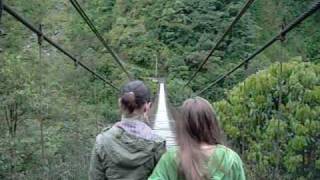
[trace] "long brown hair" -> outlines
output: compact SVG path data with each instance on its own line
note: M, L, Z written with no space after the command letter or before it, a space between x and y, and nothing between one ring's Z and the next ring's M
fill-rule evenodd
M204 165L205 158L209 158L201 151L201 144L213 145L222 144L222 134L215 114L212 107L208 101L199 97L194 98L186 100L183 104L180 110L180 116L176 120L177 141L180 148L179 155L179 175L183 176L187 180L199 180L210 179L208 171Z

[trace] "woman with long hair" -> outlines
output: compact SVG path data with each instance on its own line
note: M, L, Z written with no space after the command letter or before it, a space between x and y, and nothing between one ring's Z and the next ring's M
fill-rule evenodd
M89 174L89 179L94 180L145 180L151 174L153 169L163 153L165 152L165 140L153 133L151 128L146 123L146 117L150 109L150 90L140 81L131 81L122 87L119 102L120 107L122 114L121 121L117 123L110 128L105 130L98 135L92 152Z
M171 149L162 156L160 160L149 179L150 180L216 180L220 179L241 180L245 179L245 176L241 159L234 151L223 145L222 138L222 131L219 126L217 119L212 107L208 101L199 97L187 100L183 103L180 114L180 117L176 118L176 135L179 148L175 149Z

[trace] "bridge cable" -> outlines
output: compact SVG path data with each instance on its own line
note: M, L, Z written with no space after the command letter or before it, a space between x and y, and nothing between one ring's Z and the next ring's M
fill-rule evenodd
M30 23L25 19L8 6L4 3L3 2L3 6L4 10L24 25L29 29L35 33L39 36L39 35L43 37L43 39L53 46L58 50L68 57L73 61L83 68L89 72L97 78L101 80L106 84L113 88L114 89L119 92L120 90L114 85L110 82L108 81L100 75L95 72L87 66L81 62L79 62L77 58L76 58L52 40L45 35Z
M209 59L217 49L227 36L229 34L233 27L241 18L246 12L253 3L256 0L248 0L237 15L236 17L225 31L208 55L206 57L199 66L195 73L194 73L188 81L183 87L184 88L189 85L196 76L207 62Z
M96 36L98 39L103 45L110 53L114 59L120 67L126 74L129 79L132 80L133 78L125 68L122 63L119 57L114 51L108 44L101 34L99 32L85 12L81 6L78 2L77 0L69 0L73 6L83 19L87 24L91 30Z
M38 119L40 124L40 136L41 154L41 162L43 167L47 166L46 165L45 147L44 144L45 144L43 128L44 124L45 115L43 114L45 111L46 110L45 105L42 98L41 99L39 99L39 115ZM43 44L43 38L41 34L37 34L38 46L38 52L39 66L41 71L43 71L43 56L42 52ZM46 90L44 83L46 84L44 78L46 76L42 76L43 73L40 73L39 78L40 85L39 89L40 93L40 96L45 97L45 93L44 93ZM39 27L39 31L42 32L42 28L43 26L40 22ZM45 177L47 176L46 171L45 169L43 172L43 176Z
M98 102L97 91L97 84L95 81L94 84L95 82L94 87L93 93L94 99L94 103L97 107L97 104L99 108L100 106L100 102ZM96 132L99 133L99 128L98 123L99 125L98 120L98 108L95 108L95 115L94 119L95 119Z
M3 9L3 0L0 0L0 36L2 36L4 32L2 28L2 23ZM1 53L1 48L0 51Z
M199 95L203 93L210 88L226 78L227 77L233 73L238 69L248 63L255 57L261 53L269 47L274 43L279 40L288 33L296 27L302 22L306 19L312 15L320 9L320 0L317 1L317 2L312 5L309 9L298 17L281 31L281 32L276 35L264 45L260 48L257 50L247 58L232 69L228 71L224 74L211 83L206 87L201 90L197 93L195 94Z
M0 0L0 23L1 25L2 14L3 16L2 12L3 14L3 0Z
M280 121L283 116L282 110L283 98L283 91L284 79L282 79L283 75L283 62L284 62L286 58L285 53L286 38L285 35L283 35L279 37L279 38L281 45L281 51L280 53L281 55L279 63L278 81L278 102L277 100L278 106L277 104L278 110L278 117L276 118L277 120L277 127L275 135L276 135L276 154L277 158L275 171L275 175L278 176L279 176L280 172L280 163L281 159L280 142L280 137L281 133L280 128ZM284 29L286 24L286 21L285 16L283 16L282 21L281 28Z

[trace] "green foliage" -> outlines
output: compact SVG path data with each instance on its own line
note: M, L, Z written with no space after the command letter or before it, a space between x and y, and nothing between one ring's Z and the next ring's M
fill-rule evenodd
M101 128L117 121L119 117L117 95L111 88L103 84L80 68L76 69L68 59L46 43L42 47L43 59L39 60L38 53L37 37L5 12L0 27L5 33L0 35L0 132L0 179L12 179L19 178L40 179L47 175L54 179L86 179L88 160L94 138ZM155 95L158 85L153 81L156 61L158 65L158 77L166 77L169 100L177 105L239 62L278 31L283 17L290 21L306 9L312 0L301 1L297 0L261 0L255 2L252 8L235 27L188 88L181 89L188 79L208 53L222 33L234 18L245 1L229 0L177 0L158 1L144 0L78 0L103 36L123 61L126 69L139 79L145 80ZM319 13L305 22L296 30L288 35L288 41L282 45L277 44L254 60L247 70L240 70L231 76L224 82L206 92L204 96L213 101L225 99L219 103L224 121L233 120L224 124L225 130L238 148L242 147L246 151L245 162L249 162L251 169L263 176L272 172L277 158L271 150L275 145L272 140L277 136L286 134L286 138L280 138L282 163L280 174L287 179L308 171L306 178L314 177L314 169L320 170L319 150L315 151L319 137L309 138L319 132L319 123L313 119L319 115L319 69L302 65L296 67L309 68L305 71L284 69L284 79L291 84L283 84L283 106L274 106L278 96L277 68L271 68L269 75L262 75L257 79L253 77L245 82L251 89L249 95L243 86L236 93L226 96L225 92L236 84L244 80L246 76L268 66L280 58L285 59L299 55L303 61L310 61L319 64ZM96 38L68 1L18 0L6 2L36 26L42 23L45 34L60 44L88 66L119 87L126 81L126 76L117 65L112 57ZM274 132L280 118L279 132ZM261 138L261 143L256 143L255 136ZM42 126L44 142L41 141L41 126ZM301 168L303 163L309 163L305 169ZM42 147L43 143L45 157L42 157ZM286 169L292 176L285 174ZM235 106L241 103L246 106ZM284 117L291 122L283 121ZM244 99L238 100L238 96Z
M319 66L310 63L294 62L283 64L281 73L279 64L273 65L269 68L251 76L228 92L225 100L215 103L215 105L225 132L231 141L231 144L241 153L243 158L247 165L247 170L253 179L262 179L267 178L273 175L282 179L303 178L310 179L319 179L319 171L317 163L320 157L320 146L319 135L320 130L319 113L320 103L319 99L320 93L320 71Z
M119 119L117 99L112 89L104 85L98 80L94 79L86 71L74 67L66 57L62 55L45 43L42 48L42 59L39 59L39 52L36 35L33 34L15 20L5 13L2 20L4 27L5 35L0 37L0 47L3 51L0 55L0 132L0 179L43 179L46 175L53 179L78 177L86 180L90 154L95 135L105 126ZM60 44L73 54L79 54L78 58L93 69L97 69L99 73L108 72L107 66L110 72L104 74L114 79L113 83L119 86L123 83L123 74L111 64L115 70L107 64L113 60L109 55L102 57L96 55L96 51L104 51L91 41L93 36L88 35L90 30L81 28L84 25L76 24L81 20L75 13L70 15L65 5L52 1L45 2L34 0L27 3L23 1L12 2L8 4L36 25L41 22L44 24L44 31L51 38ZM33 11L35 4L39 4L38 9ZM57 21L62 22L56 27ZM82 45L75 46L77 42ZM74 172L75 168L79 173Z

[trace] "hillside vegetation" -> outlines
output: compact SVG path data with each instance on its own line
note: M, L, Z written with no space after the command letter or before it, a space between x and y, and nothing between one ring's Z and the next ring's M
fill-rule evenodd
M239 84L227 93L226 99L214 104L220 117L221 123L227 135L231 145L241 153L244 160L247 164L247 172L252 179L267 179L272 176L278 179L318 179L320 170L320 123L319 119L320 111L320 67L311 63L296 62L292 62L281 65L276 63L269 68L249 77L243 82Z
M42 179L48 177L55 179L87 179L88 160L95 136L106 126L110 125L119 119L117 92L72 62L68 58L45 42L39 50L38 37L4 11L0 25L0 132L0 179ZM155 94L156 84L149 79L156 77L166 77L169 99L173 105L180 105L182 101L214 80L222 73L234 66L280 31L282 24L290 22L307 9L314 0L257 0L210 59L189 87L182 88L214 45L217 39L231 22L245 2L244 0L168 0L164 1L150 0L78 0L103 36L121 59L126 69L138 79L146 81ZM253 60L246 69L241 69L229 77L225 81L205 92L202 96L217 104L222 124L234 148L242 153L250 177L260 179L270 179L270 173L276 172L275 177L286 179L297 177L301 179L319 179L319 127L319 73L320 51L320 13L318 12L300 25L297 29L289 33L285 42L277 43ZM115 62L109 52L104 48L74 9L68 0L19 0L11 1L7 0L7 4L37 27L43 23L43 32L88 66L119 87L128 80L126 76ZM278 80L277 69L279 61L286 62L283 69L283 104L276 108L272 103L272 97L277 97L277 84ZM246 108L238 105L247 97L252 103ZM275 135L275 124L281 119L279 134ZM267 68L271 69L259 73L246 79L250 75ZM299 63L291 62L291 58L300 59ZM281 146L274 153L273 146ZM243 91L245 82L248 90ZM156 74L156 64L158 64L158 73ZM265 76L271 78L267 81Z

